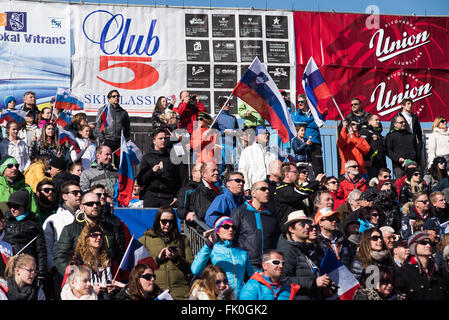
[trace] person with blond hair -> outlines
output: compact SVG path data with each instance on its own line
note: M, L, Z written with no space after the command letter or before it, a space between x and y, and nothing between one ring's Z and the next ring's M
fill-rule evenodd
M229 286L228 281L226 274L221 267L211 264L206 267L203 272L200 279L197 279L192 286L188 296L189 296L188 300L235 300L234 290Z
M444 157L448 162L449 158L449 133L447 125L447 121L445 117L441 116L438 116L433 120L432 131L428 138L427 149L427 163L429 168L433 163L434 158L439 157Z
M90 269L86 267L73 265L69 275L67 279L67 282L62 289L60 297L61 297L61 300L98 300L98 298L92 287L90 280Z
M6 266L4 278L6 279L7 287L7 296L8 300L47 300L41 287L38 286L35 280L38 273L36 266L36 261L33 256L26 254L21 254L10 257Z

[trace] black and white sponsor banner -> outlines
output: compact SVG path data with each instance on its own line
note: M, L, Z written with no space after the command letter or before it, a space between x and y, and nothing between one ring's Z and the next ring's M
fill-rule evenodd
M71 22L73 38L72 73L72 91L84 99L86 112L93 116L107 101L106 94L113 89L118 89L121 95L121 105L129 112L130 116L141 116L150 117L158 97L165 96L170 100L173 94L179 99L179 92L186 89L193 93L197 93L202 103L214 114L218 95L230 93L242 76L242 66L246 68L256 56L263 62L280 89L292 92L296 90L296 82L290 75L295 75L295 65L293 13L286 11L237 10L212 8L207 9L106 5L97 6L71 3Z

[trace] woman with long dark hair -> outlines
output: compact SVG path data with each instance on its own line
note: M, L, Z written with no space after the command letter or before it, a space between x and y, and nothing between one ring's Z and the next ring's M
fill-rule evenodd
M351 271L363 287L364 287L366 278L370 270L367 268L382 266L393 266L393 261L390 252L387 248L383 240L382 233L378 228L370 228L363 232L360 239L359 249L351 265Z
M137 264L129 274L129 281L127 285L119 290L116 294L113 294L113 300L153 300L161 293L161 289L155 284L156 276L152 267L146 264Z
M424 177L423 179L430 188L431 189L435 188L442 179L448 179L447 164L445 157L438 156L434 158L432 163L428 171ZM448 141L449 143L449 138Z
M158 284L162 290L170 289L170 293L174 299L186 299L189 289L190 266L193 260L193 254L188 239L180 233L175 212L170 206L161 206L158 210L154 220L152 229L146 230L144 234L139 240L146 248L155 259L160 269L155 270L155 274L158 280Z
M35 159L36 157L40 156L44 157L50 161L52 159L56 157L60 157L66 153L62 150L65 146L60 146L56 132L56 126L51 122L47 122L43 125L40 138L36 141L32 143L31 152L31 159Z

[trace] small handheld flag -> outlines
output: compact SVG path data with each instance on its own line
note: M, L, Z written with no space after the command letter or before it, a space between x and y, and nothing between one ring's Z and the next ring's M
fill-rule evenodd
M25 119L24 119L28 112L20 110L4 110L1 115L0 118L0 123L14 121L16 122L20 125L24 123Z
M101 125L100 124L100 129L99 131L101 132L112 123L113 120L111 112L111 106L108 104L103 110L101 114L99 119L96 120L99 121L100 121Z
M154 270L158 269L158 265L154 259L145 247L139 241L135 239L134 234L129 243L121 262L118 268L129 272L138 264L142 263L150 265Z
M62 128L60 128L59 131L59 141L60 145L62 145L66 142L68 141L72 145L74 149L77 154L82 151L75 137L72 132L65 130Z
M71 111L67 110L65 110L61 112L60 113L54 122L58 125L63 128L70 124L72 117Z
M57 91L55 103L55 108L59 109L78 110L83 110L84 108L84 104L80 98L73 94L71 92L69 89L58 88Z

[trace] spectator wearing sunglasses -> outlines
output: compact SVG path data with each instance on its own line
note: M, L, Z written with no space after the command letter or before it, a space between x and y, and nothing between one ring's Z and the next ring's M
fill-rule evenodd
M40 222L43 224L48 217L56 213L58 209L58 202L55 196L55 192L54 185L51 181L47 180L43 180L37 184L36 193L36 197L38 202L39 212L40 212L39 217Z
M407 239L414 232L412 227L417 220L423 220L423 224L427 219L435 220L439 225L438 217L434 215L430 209L430 201L427 193L417 192L413 197L412 201L412 205L410 207L404 206L402 210L403 214L401 222L401 228L400 233L403 239Z
M113 152L120 147L121 134L122 130L127 142L130 138L130 119L127 111L120 106L120 95L118 91L114 89L107 94L108 103L99 109L96 116L96 122L97 124L94 131L98 146L105 144L110 147ZM101 115L107 106L113 120L104 130L100 132L101 124L102 126ZM118 157L115 157L113 163L118 168L119 164Z
M447 121L445 117L437 116L434 120L432 127L432 133L429 135L427 145L427 159L429 166L433 164L433 160L437 157L443 157L447 161L449 158L449 143L448 145L449 137L449 133L447 125Z
M215 146L218 142L218 130L211 130L210 126L213 121L212 117L205 112L201 112L198 116L197 122L193 126L193 130L191 140L191 145L193 153L193 162L215 162L221 152L221 150Z
M255 272L249 281L245 285L240 296L240 300L293 300L300 289L300 286L294 283L287 285L282 282L281 278L285 262L282 252L274 250L269 250L263 254L262 263L262 272Z
M214 233L209 236L206 242L196 256L191 266L192 273L196 276L200 275L206 267L209 261L214 265L221 267L225 271L230 287L234 290L237 301L239 298L240 292L244 285L245 279L254 273L250 258L246 251L233 245L235 233L235 228L233 220L228 216L223 216L216 220L214 227Z
M216 220L223 216L231 216L232 210L241 205L244 201L243 195L244 191L244 186L245 182L243 174L239 172L229 171L224 175L225 181L225 187L222 192L223 193L214 198L206 212L205 219L206 224L211 227L214 226Z
M426 183L432 191L441 191L445 190L446 195L449 191L449 178L448 173L447 162L444 157L437 156L433 160L429 168L423 178Z
M155 299L162 291L156 283L156 276L152 267L146 264L137 264L129 274L129 279L128 283L123 288L117 289L111 294L113 300L131 300L150 301Z
M359 131L361 127L361 123L354 120L350 122L343 121L343 127L339 134L337 145L341 159L341 167L340 174L344 176L346 167L345 164L349 161L354 161L359 165L360 174L364 176L365 179L367 179L367 170L365 166L364 158L369 152L371 148L368 142L360 135Z
M34 213L39 217L39 210L35 196L33 191L31 187L25 183L25 178L22 172L19 170L20 166L18 162L13 156L8 156L3 158L0 164L0 209L5 213L8 209L6 203L12 193L21 189L25 189L29 192L30 198L30 211Z
M235 228L235 234L234 239L238 247L247 251L255 271L260 271L262 264L262 256L264 251L275 248L279 236L281 231L277 222L277 217L274 212L271 212L267 206L269 199L269 189L268 184L264 181L259 181L252 185L251 193L252 199L247 201L243 204L232 211L231 215Z
M416 158L411 158L416 160L418 164L422 164L421 153L423 145L423 135L418 115L412 112L413 104L413 100L409 98L406 98L401 101L402 110L395 114L391 122L390 127L390 133L395 127L395 118L398 116L405 120L404 129L408 132L413 135L413 140L416 144Z
M283 255L285 264L281 279L287 285L295 284L299 285L301 289L295 297L295 300L321 300L326 290L332 283L328 275L319 275L319 267L311 258L307 245L307 241L309 237L310 229L313 224L313 219L306 216L303 210L298 210L290 213L284 225L284 234L281 235L278 242L277 248Z
M395 287L401 292L407 295L407 300L445 300L449 299L449 285L447 277L444 270L438 268L432 258L432 249L431 242L427 233L419 231L408 237L408 246L410 251L410 255L402 267L400 272L398 272L395 283Z
M368 271L372 268L382 266L389 267L393 267L393 260L390 252L387 248L383 239L381 231L377 228L371 228L364 231L361 236L360 241L359 249L354 259L351 264L350 270L359 282L362 287L366 287L370 286L365 283L366 279L369 275Z
M406 295L403 293L398 293L395 287L394 288L395 274L394 269L388 267L384 267L380 266L378 276L379 274L379 280L375 284L374 288L369 288L361 287L356 291L352 300L406 300Z
M318 242L321 246L322 252L326 252L328 249L332 250L335 255L345 266L349 268L353 258L351 255L350 244L343 233L338 230L337 228L339 221L339 213L328 208L321 208L316 214L314 218L315 224L319 226Z
M126 248L123 247L120 235L115 232L114 226L104 220L101 214L101 203L98 195L92 192L89 192L81 196L80 205L80 210L76 214L73 222L63 227L62 231L56 243L54 258L54 264L61 275L64 275L67 266L72 257L76 246L77 240L84 227L89 224L94 224L99 226L103 231L106 247L107 245L108 254L113 261L121 261ZM76 188L72 187L71 193L68 197L77 196L81 193Z
M393 128L386 136L386 154L392 161L393 165L393 169L396 179L403 177L405 174L405 168L406 160L412 160L419 164L418 157L418 146L416 138L411 132L407 130L407 123L403 116L398 113L392 118Z
M23 189L13 192L8 200L7 204L9 209L5 214L5 234L2 240L11 244L15 255L23 249L22 253L28 254L32 256L36 259L36 274L42 285L45 281L48 274L47 265L47 256L45 238L42 227L35 213L30 208L30 195L27 190ZM37 238L29 245L25 248L35 237Z
M117 261L112 260L108 252L106 241L103 230L100 226L93 223L84 226L77 240L74 252L65 272L66 276L71 272L72 265L78 266L83 266L89 268L90 272L90 278L93 289L99 300L109 300L109 295L115 287L111 283L118 267ZM63 281L63 286L65 285L65 281Z
M367 181L360 173L360 166L356 160L350 160L345 163L344 170L345 170L343 178L340 182L338 191L337 192L337 197L346 201L351 191L357 189L363 192L367 190L368 186Z
M189 284L190 269L193 259L193 253L188 239L180 233L178 226L178 220L175 211L169 206L161 206L158 210L154 219L153 227L145 231L142 237L139 238L139 242L143 244L155 260L159 268L155 270L155 274L158 280L158 284L163 291L170 288L170 293L175 300L185 300L190 289Z
M297 111L292 113L292 119L295 125L297 130L299 131L298 125L301 124L305 125L304 140L308 147L304 148L310 148L311 163L314 174L323 173L323 162L321 141L321 137L319 129L317 125L314 120L314 118L308 105L307 99L305 94L299 94L297 98L297 104L298 108ZM294 147L292 141L292 149ZM296 142L299 140L295 138Z
M429 186L423 181L423 177L422 172L419 168L408 168L406 171L407 178L404 185L400 191L399 200L401 206L403 206L408 202L412 201L413 195L419 192L423 192L429 195L430 191Z
M8 137L3 139L0 143L0 154L2 158L9 156L15 157L20 166L20 171L23 172L31 165L30 156L26 142L18 137L18 123L14 121L9 121L6 126Z
M210 264L204 270L202 274L200 279L197 279L192 286L191 290L189 293L189 300L235 300L234 290L229 286L229 282L227 278L226 274L223 269L218 266Z

